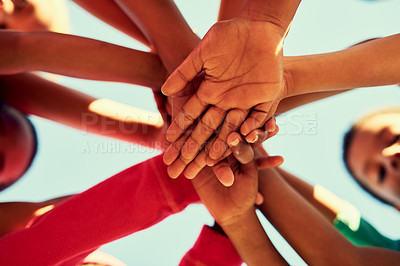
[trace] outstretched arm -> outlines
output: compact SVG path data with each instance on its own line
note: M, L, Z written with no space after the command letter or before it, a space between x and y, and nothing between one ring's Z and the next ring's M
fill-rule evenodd
M279 103L276 114L280 114L305 104L339 94L350 90L354 88L387 85L400 83L400 79L398 73L400 66L399 48L400 42L400 33L389 37L364 41L344 50L335 52L316 55L297 56L284 58L284 78L289 95Z
M152 226L170 215L181 211L189 204L200 201L189 180L184 179L173 180L168 177L161 155L131 167L121 172L93 187L66 200L41 217L30 227L7 235L0 239L0 265L56 265L64 263L68 265L77 265L79 258L84 258L83 253L88 253L104 244Z
M264 197L264 201L260 209L266 217L278 230L304 260L308 263L317 265L330 263L333 265L391 265L400 259L400 253L380 248L366 247L356 247L349 242L326 221L316 209L315 209L291 187L286 183L275 169L269 169L260 172L260 190Z
M139 51L92 39L70 35L48 32L30 32L0 31L0 50L2 55L0 58L0 74L13 74L30 71L38 70L75 77L107 81L114 81L131 83L151 87L160 87L166 76L166 71L157 55Z
M94 16L98 18L124 33L149 47L151 46L150 42L148 41L141 31L123 11L113 0L98 0L94 1L90 0L73 0L74 2Z
M287 67L288 83L293 83L288 86L288 97L313 92L324 92L350 89L354 88L378 86L396 84L400 84L400 34L396 34L388 37L372 40L340 51L329 53L285 58L285 69Z
M16 75L0 76L2 91L1 99L3 103L10 105L25 113L35 115L87 132L110 137L125 141L132 142L142 145L159 149L165 149L164 136L162 132L163 120L159 114L150 112L105 99L98 99L39 77L28 73Z
M169 73L170 73L180 64L199 42L199 38L193 32L185 20L174 2L170 0L138 0L134 1L124 0L114 0L138 26L151 42L163 62Z
M227 20L234 18L238 13L244 5L246 2L246 0L221 0L220 5L220 7L218 17L218 21Z

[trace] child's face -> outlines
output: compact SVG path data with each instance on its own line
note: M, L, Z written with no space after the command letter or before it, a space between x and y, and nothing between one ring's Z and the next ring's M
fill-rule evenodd
M400 208L400 113L389 113L387 114L380 114L372 117L360 125L359 129L355 131L354 136L349 146L348 159L348 163L355 176L364 184L383 198L392 203L396 206Z
M2 107L0 113L0 190L4 185L9 184L21 177L27 169L31 161L35 148L35 136L29 123L23 115L14 109L5 107Z

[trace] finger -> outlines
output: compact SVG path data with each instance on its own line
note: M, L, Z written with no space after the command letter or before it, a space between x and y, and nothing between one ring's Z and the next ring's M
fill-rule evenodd
M262 129L258 129L251 131L245 138L245 139L247 143L256 144L262 143L264 141L268 138L268 132Z
M161 90L165 95L169 96L179 92L183 90L189 82L193 80L202 70L203 64L200 54L200 46L197 46L183 62L168 78L161 88Z
M279 130L279 126L276 126L276 128L274 132L268 134L267 140L268 139L276 135L277 133L278 135Z
M245 142L239 133L235 132L232 132L228 137L227 141L230 148L231 149L234 156L240 163L245 164L249 163L250 162L254 159L254 154L253 150L249 144Z
M264 127L265 130L269 133L275 132L277 127L276 122L276 121L275 117L271 117L273 118L270 118L267 122Z
M206 162L207 155L213 141L216 137L214 136L204 147L192 162L185 168L184 173L185 177L189 179L192 179L197 176L198 173L207 165ZM219 162L215 163L216 164Z
M187 140L182 148L181 155L185 159L190 161L194 159L204 144L214 133L220 126L225 117L226 113L224 110L214 106L213 106L208 109L199 122L196 126L191 135Z
M179 157L180 153L181 145L182 147L184 142L183 141L181 142L175 142L169 145L166 150L163 157L163 160L166 165L170 165Z
M183 106L180 112L176 116L168 129L166 133L166 138L169 142L173 142L177 140L188 127L192 125L197 118L205 111L208 105L199 99L195 93Z
M214 173L218 179L225 187L229 187L233 185L234 181L234 175L231 169L227 160L225 159L216 165L212 167Z
M207 155L206 160L207 165L210 166L210 167L215 165L232 154L232 153L231 149L227 149L223 155L223 156L216 160L212 159Z
M283 162L284 160L282 156L268 156L270 157L265 157L258 159L255 160L257 167L259 170L271 168L280 166Z
M258 144L262 143L267 139L277 134L279 129L276 123L275 117L271 117L265 124L263 128L252 130L245 138L245 140L249 143L254 144Z
M207 155L205 151L203 149L196 157L185 169L183 173L186 178L191 179L195 178L206 165L206 159L205 159Z
M209 157L214 160L216 160L223 156L228 147L227 142L227 136L232 132L237 131L247 116L248 110L234 109L229 111L226 117L219 133L216 139L213 144L209 153Z
M188 128L190 129L186 131L185 132L176 142L170 144L166 150L163 157L163 160L166 165L170 165L179 157L180 153L181 150L186 140L190 134L190 132L192 128Z
M259 192L258 191L255 202L256 205L260 205L264 202L264 198L262 194Z
M270 103L262 103L253 108L248 117L243 123L241 126L240 131L243 136L246 136L252 131L259 128L262 128L266 122L266 121L273 115L269 116L269 112L271 105Z
M181 156L179 156L181 149L188 137L192 128L191 126L181 137L177 142L176 144L175 143L171 144L172 145L174 144L177 145L173 150L173 154L172 151L170 157L174 156L175 157L177 152L179 157L172 162L168 167L167 171L169 176L175 180L178 176L182 174L186 167L190 162ZM164 156L164 161L166 161L165 157L165 153Z
M180 157L174 161L171 165L169 165L167 170L168 174L171 178L175 179L184 171L186 166L189 162L185 161L181 158L183 157Z

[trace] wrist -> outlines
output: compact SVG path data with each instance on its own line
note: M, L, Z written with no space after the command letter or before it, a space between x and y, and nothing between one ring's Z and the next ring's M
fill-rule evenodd
M285 93L283 99L286 98L293 96L294 96L295 92L294 93L295 83L295 74L294 76L295 71L294 69L295 65L292 61L290 57L284 57L284 63L283 82L284 83L283 85L285 89Z
M242 9L238 14L237 17L245 19L252 21L262 21L270 23L275 25L281 29L284 33L287 31L299 5L301 0L287 0L283 1L279 0L275 1L255 0L248 0Z
M240 212L234 213L229 215L225 215L225 217L219 217L215 218L217 223L223 228L224 232L228 233L228 231L232 228L234 231L236 227L241 226L246 226L248 223L252 218L253 214L255 215L255 210L254 206L252 206L248 209L244 210Z

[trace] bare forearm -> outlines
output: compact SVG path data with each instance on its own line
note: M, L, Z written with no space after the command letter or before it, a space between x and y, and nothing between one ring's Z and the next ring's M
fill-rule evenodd
M113 0L95 0L97 1L89 0L73 0L74 2L87 11L98 18L124 33L150 47L150 42L146 38L138 27L134 23L121 9Z
M29 73L24 74L5 76L0 77L0 81L2 88L1 102L12 106L25 113L34 115L60 123L86 132L105 136L150 147L159 147L163 140L162 135L158 134L161 129L162 121L161 117L157 114L150 120L149 115L142 119L142 110L129 108L116 102L110 106L111 101L102 101L83 93L79 92L49 81ZM147 123L141 122L147 119Z
M243 260L248 265L288 265L276 250L268 238L259 221L255 212L254 208L253 208L235 222L230 224L223 224L221 225L224 231L228 236Z
M347 89L345 90L326 91L320 92L316 92L298 95L290 97L285 98L281 100L278 106L277 110L275 114L278 115L282 114L289 111L301 106L317 101L333 96L337 95L341 93L346 92L349 90Z
M18 46L18 51L20 63L20 68L16 69L16 73L25 71L38 70L75 77L99 80L124 82L153 87L160 87L166 76L166 71L157 55L143 52L100 41L77 36L68 35L48 32L14 33L7 33L19 39Z
M171 72L179 65L194 48L200 40L192 31L181 14L173 1L169 0L139 0L135 1L119 0L115 0L136 23L151 41L168 71Z
M298 193L312 205L330 222L332 222L340 210L340 204L343 200L335 196L331 193L334 197L326 198L328 197L321 197L319 190L318 192L319 185L317 188L289 173L280 168L276 168L279 173L291 187L295 189Z
M264 201L260 209L266 217L278 230L297 252L307 263L317 265L332 263L332 265L345 264L357 264L359 259L356 247L349 242L326 221L315 209L292 188L286 183L274 169L270 169L262 172L260 179L260 190L264 197ZM341 257L336 255L341 253Z
M400 83L400 34L374 40L340 51L331 53L307 56L291 57L285 58L285 67L290 73L290 81L293 85L289 87L288 96L292 96L307 93L314 92L331 91L364 87L380 86Z
M235 17L244 5L246 2L246 0L221 0L219 12L218 17L218 21L227 20L232 18Z
M397 265L400 260L400 252L387 249L383 248L373 247L368 247L364 246L366 247L360 247L358 248L358 252L359 256L361 259L360 265L372 266L379 265Z

